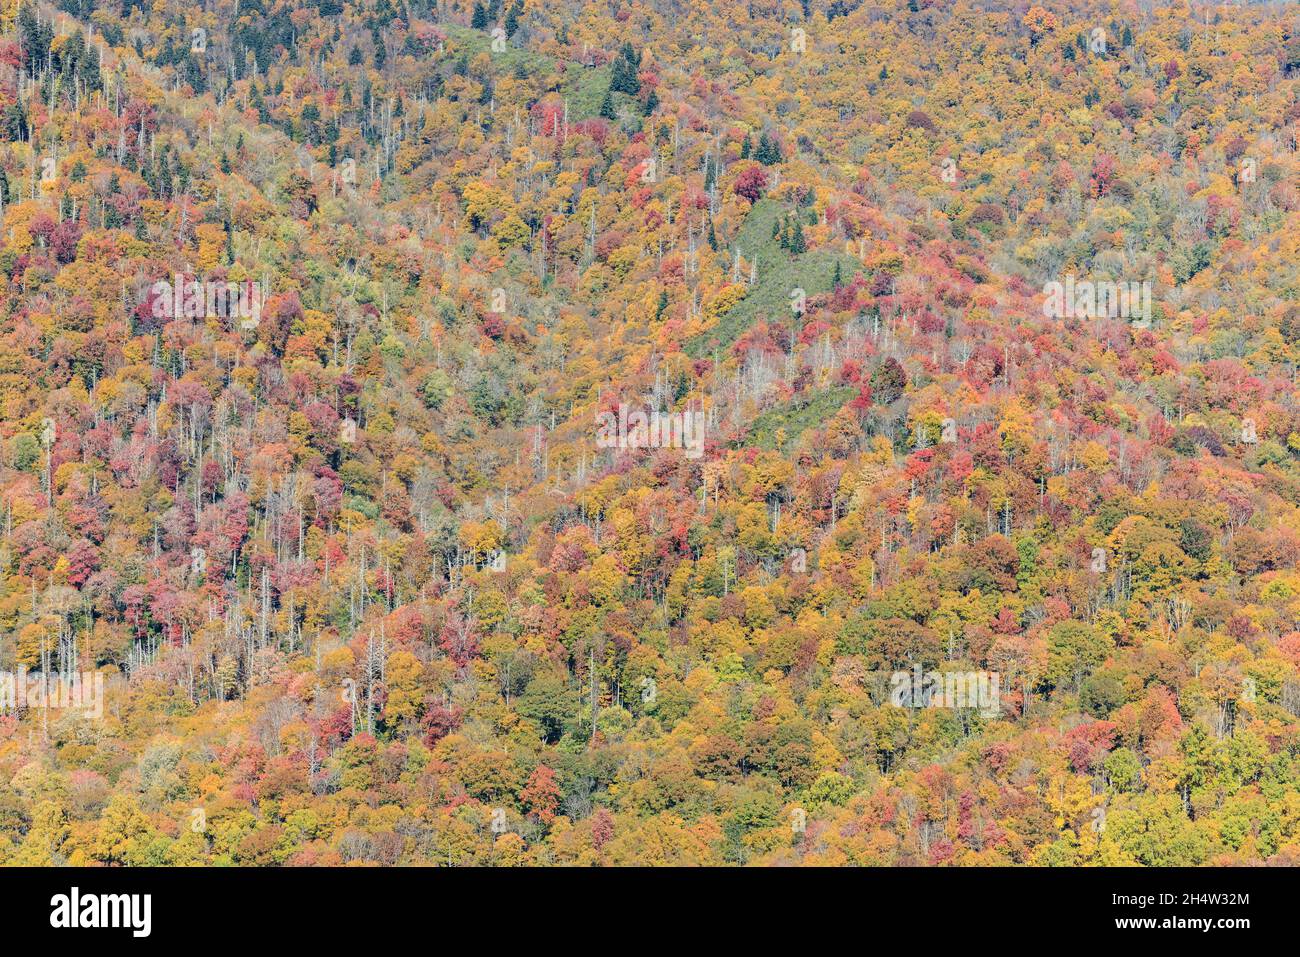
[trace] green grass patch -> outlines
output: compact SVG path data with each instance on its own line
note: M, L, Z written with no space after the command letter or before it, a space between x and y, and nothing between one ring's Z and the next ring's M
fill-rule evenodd
M845 253L822 249L795 256L780 247L779 239L773 236L774 227L787 212L780 203L765 198L754 205L738 233L735 244L743 258L758 264L758 281L745 298L721 316L715 324L686 343L683 350L694 359L708 357L716 350L727 350L760 316L772 320L791 321L791 292L799 287L810 297L832 291L836 264L840 266L842 282L847 282L863 269L861 262Z
M598 116L601 103L610 83L610 69L607 65L595 68L584 68L578 63L568 63L561 93L569 100L569 115L570 123L593 118ZM615 93L613 97L616 107L629 98L624 95Z
M837 412L842 406L856 395L856 390L850 386L841 386L797 397L789 402L764 412L756 418L751 426L749 435L743 445L778 451L784 454L791 453L804 432L823 423ZM784 430L784 440L778 444L778 433Z
M559 63L553 58L518 48L507 42L506 49L499 53L491 53L491 33L453 24L438 24L446 33L456 56L464 55L469 62L483 52L491 55L495 70L504 76L521 70L532 76L552 76L558 72ZM586 69L579 63L565 60L565 71L558 92L569 101L569 121L574 122L598 116L601 103L609 86L611 70L608 65ZM624 106L634 99L623 94L613 94L616 107Z
M438 25L447 35L454 58L464 54L468 61L473 61L479 54L486 53L492 58L494 68L498 73L507 75L517 70L525 71L530 76L550 76L556 69L556 61L547 56L516 47L507 41L505 50L494 54L491 50L492 37L490 33L454 24L443 24Z

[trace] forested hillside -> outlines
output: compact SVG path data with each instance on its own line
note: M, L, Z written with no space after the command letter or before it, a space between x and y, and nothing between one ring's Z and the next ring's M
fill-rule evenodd
M1300 24L1296 5L1117 2L534 0L2 1L0 26L0 671L102 674L100 710L0 702L0 864L872 865L1290 864L1300 862ZM992 675L992 704L898 697L900 677ZM683 430L638 433L630 409Z

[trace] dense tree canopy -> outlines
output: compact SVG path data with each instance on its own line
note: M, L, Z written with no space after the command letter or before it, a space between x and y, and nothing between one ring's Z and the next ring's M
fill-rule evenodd
M33 706L0 712L0 864L1205 864L1300 860L1300 157L1300 20L1286 7L1067 2L542 3L537 0L219 0L214 4L0 2L0 669L101 672L107 692L101 717ZM997 708L898 706L889 699L892 673L995 673ZM701 418L701 448L600 443L595 423L625 406ZM1065 280L1148 283L1149 315L1049 315L1043 288ZM190 283L249 306L183 308Z

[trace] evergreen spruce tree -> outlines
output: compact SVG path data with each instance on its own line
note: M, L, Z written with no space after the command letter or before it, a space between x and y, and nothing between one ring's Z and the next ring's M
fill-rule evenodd
M611 92L607 90L601 102L599 109L599 115L604 118L610 120L617 120L618 116L612 99Z
M610 88L614 91L634 96L640 93L640 85L635 65L621 54L611 63L611 77Z

